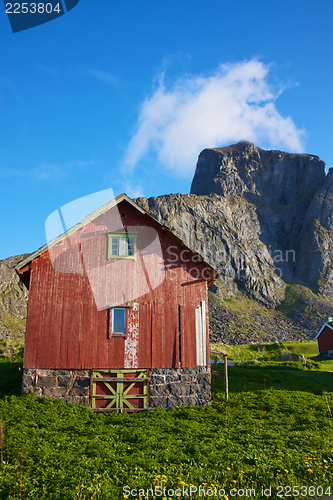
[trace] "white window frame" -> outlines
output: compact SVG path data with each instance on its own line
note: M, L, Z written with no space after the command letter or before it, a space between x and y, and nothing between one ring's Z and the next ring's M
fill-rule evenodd
M109 337L114 336L121 336L125 337L126 336L127 326L127 309L129 308L123 307L112 307L110 308L109 323ZM118 309L124 310L125 318L125 331L123 332L115 332L114 329L114 312L116 309L120 310Z
M115 259L127 259L136 260L137 248L136 239L137 241L137 234L129 233L108 233L108 249L107 256L108 260ZM117 254L112 254L112 246L113 240L117 240ZM129 247L129 241L131 238L133 241L133 255L128 255ZM124 254L122 255L119 254L120 250L120 246L123 242L125 239L124 250Z

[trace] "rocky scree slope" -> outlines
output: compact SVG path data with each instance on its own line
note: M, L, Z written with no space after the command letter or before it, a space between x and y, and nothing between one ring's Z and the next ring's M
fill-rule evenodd
M0 355L3 354L9 355L11 352L19 350L22 346L24 342L25 327L27 310L28 296L28 292L25 286L21 281L14 268L18 263L30 254L24 254L8 258L0 261Z
M220 272L220 280L211 287L210 301L212 338L231 343L309 338L315 334L326 315L333 313L330 299L333 294L333 185L333 169L326 176L324 163L317 156L263 150L248 142L242 142L223 148L205 149L199 156L190 195L172 194L149 199L137 198L137 203L172 230L188 245Z

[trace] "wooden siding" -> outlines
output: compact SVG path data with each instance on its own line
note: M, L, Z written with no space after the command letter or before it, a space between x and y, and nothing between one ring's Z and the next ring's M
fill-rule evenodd
M318 345L318 351L321 352L326 351L333 350L333 330L327 326L325 326L317 339Z
M164 231L158 223L142 214L124 200L116 207L111 209L32 261L31 271L24 368L77 369L174 368L179 366L179 333L178 307L181 306L181 325L182 367L196 367L196 344L195 309L203 301L207 302L207 287L205 265L186 250L186 262L182 259L185 255L183 247ZM118 232L124 229L128 232L137 234L137 259L107 259L107 233ZM131 326L126 336L114 335L108 338L108 311L110 306L133 306L128 311L127 323ZM209 363L209 351L207 347L207 366ZM208 338L208 317L206 313L207 333Z

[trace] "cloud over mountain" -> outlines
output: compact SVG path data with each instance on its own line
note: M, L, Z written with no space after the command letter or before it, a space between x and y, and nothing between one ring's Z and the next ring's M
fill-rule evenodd
M137 129L129 143L124 158L124 168L128 171L132 170L140 160L151 154L155 155L161 165L182 176L188 176L192 174L199 152L206 147L220 147L227 143L243 140L248 140L264 147L284 149L302 153L303 149L301 138L304 131L298 129L291 117L283 117L276 108L275 101L283 90L275 90L269 82L269 66L257 60L252 60L233 64L221 64L213 75L207 77L195 75L183 77L171 85L166 85L164 75L160 76L157 86L141 105L138 118Z

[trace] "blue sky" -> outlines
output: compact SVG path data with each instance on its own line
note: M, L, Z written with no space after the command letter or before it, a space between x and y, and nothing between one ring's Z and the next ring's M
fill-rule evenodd
M0 16L0 131L1 234L0 259L20 253L31 252L46 243L45 220L56 209L81 197L111 188L115 195L124 192L131 196L156 196L173 192L189 193L197 156L204 147L222 147L242 139L251 140L259 147L318 155L329 167L333 166L332 136L333 128L333 4L331 0L304 1L256 2L211 0L81 0L76 7L60 18L33 29L13 34L3 6Z

